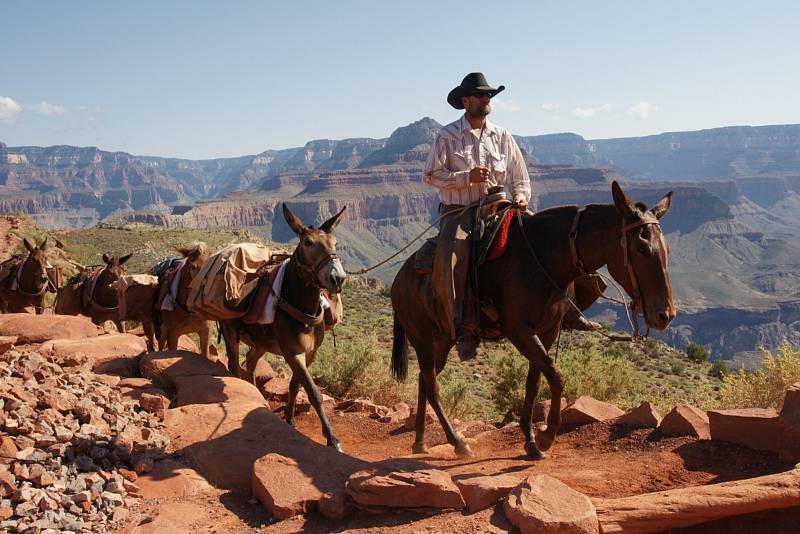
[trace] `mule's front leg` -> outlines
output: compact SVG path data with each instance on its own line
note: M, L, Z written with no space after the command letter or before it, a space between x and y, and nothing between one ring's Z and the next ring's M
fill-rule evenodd
M421 372L418 377L418 395L417 410L415 420L415 441L412 447L412 452L416 454L428 452L425 443L425 419L427 407L427 401L425 383Z
M286 422L292 427L296 426L294 419L297 396L300 385L300 379L295 375L293 375L289 385L288 396L284 414Z
M323 433L327 440L327 445L333 447L341 452L342 450L341 444L334 434L332 428L323 408L322 401L322 396L319 390L314 383L306 365L306 357L305 352L291 356L284 357L293 371L293 381L296 377L305 390L310 401L317 413L321 421L323 429Z
M197 332L199 336L201 354L204 358L208 359L209 355L211 339L210 338L210 327L208 321L202 321L203 326L199 328Z
M515 346L529 361L529 372L526 381L526 395L521 416L520 425L526 441L526 451L534 458L542 457L539 449L545 451L549 449L554 441L560 425L560 403L563 387L562 378L553 361L537 335L529 327L522 327L507 331L507 335L509 339ZM551 405L548 417L546 431L537 436L538 448L533 444L530 423L532 412L532 406L538 384L538 372L543 373L547 381L551 392Z
M145 335L146 340L147 352L155 352L155 338L154 325L152 321L143 321L142 324Z
M218 323L225 343L228 362L228 368L231 375L237 378L240 378L239 352L239 344L238 333L231 321L222 321Z

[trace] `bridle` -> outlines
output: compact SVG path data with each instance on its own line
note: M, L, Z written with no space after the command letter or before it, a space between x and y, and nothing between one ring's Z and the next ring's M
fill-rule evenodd
M628 235L630 231L646 225L654 225L661 229L659 220L646 211L641 220L628 224L622 224L621 229L620 247L623 253L623 262L628 274L631 289L628 293L632 301L625 306L632 315L631 320L635 336L639 336L637 315L640 313L644 314L644 308L642 296L634 269L630 260ZM581 208L577 211L569 234L570 248L573 266L584 276L596 273L587 273L584 264L577 254L577 244L578 228L581 216L585 208Z
M31 262L31 253L29 253L27 258L20 266L17 271L16 275L17 281L17 291L21 294L27 297L40 297L47 291L48 287L51 283L49 278L44 282L41 289L37 292L31 293L23 289L22 284L22 274L29 260Z
M320 290L322 289L319 283L318 273L323 267L339 258L336 253L327 253L312 265L309 265L301 261L298 253L299 245L290 257L291 263L295 266L302 281L308 286ZM284 299L279 294L275 293L274 289L270 283L270 290L275 298L277 306L295 320L307 326L315 326L323 323L324 319L324 310L320 304L318 310L315 315L308 314L299 309Z

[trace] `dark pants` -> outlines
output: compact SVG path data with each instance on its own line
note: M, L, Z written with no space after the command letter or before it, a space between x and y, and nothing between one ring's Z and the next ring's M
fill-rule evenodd
M440 326L456 340L463 335L478 335L478 321L476 308L470 282L471 233L474 222L475 208L465 209L461 206L442 206L440 213L453 213L441 220L432 274L432 283L435 300L439 309Z

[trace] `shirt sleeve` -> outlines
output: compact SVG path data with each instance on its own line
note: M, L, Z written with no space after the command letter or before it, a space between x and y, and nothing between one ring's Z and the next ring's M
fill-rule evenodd
M423 180L427 184L440 189L452 189L465 188L469 186L469 170L465 171L453 171L446 167L447 157L447 144L439 132L436 133L429 157L424 170Z
M531 192L530 180L526 165L521 151L515 139L509 133L508 152L509 163L507 173L510 174L510 189L515 202L521 201L530 202Z

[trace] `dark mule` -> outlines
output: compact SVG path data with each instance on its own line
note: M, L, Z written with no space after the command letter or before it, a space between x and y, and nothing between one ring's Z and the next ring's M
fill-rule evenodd
M48 263L46 252L48 239L46 237L39 247L31 243L27 238L23 239L24 246L28 251L27 257L23 260L21 256L16 256L6 260L0 268L6 274L0 282L0 310L4 313L24 312L26 308L33 307L36 314L43 314L44 308L45 296L49 289L54 291L49 281L47 270Z
M86 270L73 277L66 286L58 290L55 307L55 314L82 315L89 317L94 323L99 325L108 320L113 321L120 332L125 332L125 327L120 318L118 294L116 282L125 274L124 263L130 259L133 253L117 258L103 253L104 266L99 267L92 271Z
M175 249L182 255L185 261L164 273L159 279L158 301L157 306L161 306L164 298L172 300L172 310L157 310L156 329L158 333L159 349L177 350L180 335L196 331L199 335L201 355L208 358L210 343L210 334L209 321L190 311L187 307L187 301L190 283L200 270L203 264L210 254L210 249L203 243L197 242L187 246ZM176 294L171 296L170 289L174 280L179 276Z
M283 204L283 213L286 221L299 238L299 243L285 268L279 303L274 322L268 325L246 324L240 319L221 321L221 329L227 349L229 369L234 376L240 376L239 357L239 340L243 341L251 348L246 356L247 374L251 378L257 362L267 352L282 355L292 370L285 416L287 423L294 425L294 408L299 386L303 386L322 423L324 433L328 445L341 450L339 440L335 437L322 405L322 397L308 370L323 340L325 331L320 301L320 293L323 288L331 293L339 293L346 276L336 253L336 240L332 233L342 217L345 208L326 221L317 229L306 226Z
M581 210L575 206L556 207L523 217L524 236L516 220L511 224L506 254L481 266L478 275L481 300L492 304L496 323L483 316L482 326L486 331L501 332L529 361L525 397L520 420L526 451L531 458L541 458L554 441L560 424L562 378L548 351L556 339L562 320L569 308L563 295L578 277L607 265L610 274L638 303L648 326L663 330L675 316L667 265L668 249L658 221L669 211L671 192L649 211L641 204L633 205L615 181L612 186L614 205L590 205ZM393 372L400 379L407 374L408 357L406 339L415 347L420 368L414 452L424 452L425 404L430 402L442 425L448 440L460 456L470 455L471 451L463 437L455 433L440 404L436 375L442 371L454 340L438 325L429 276L418 275L412 255L400 269L392 286L391 295L394 312ZM546 378L553 398L546 429L537 436L538 448L531 432L531 416L541 374ZM541 265L537 265L533 250Z

